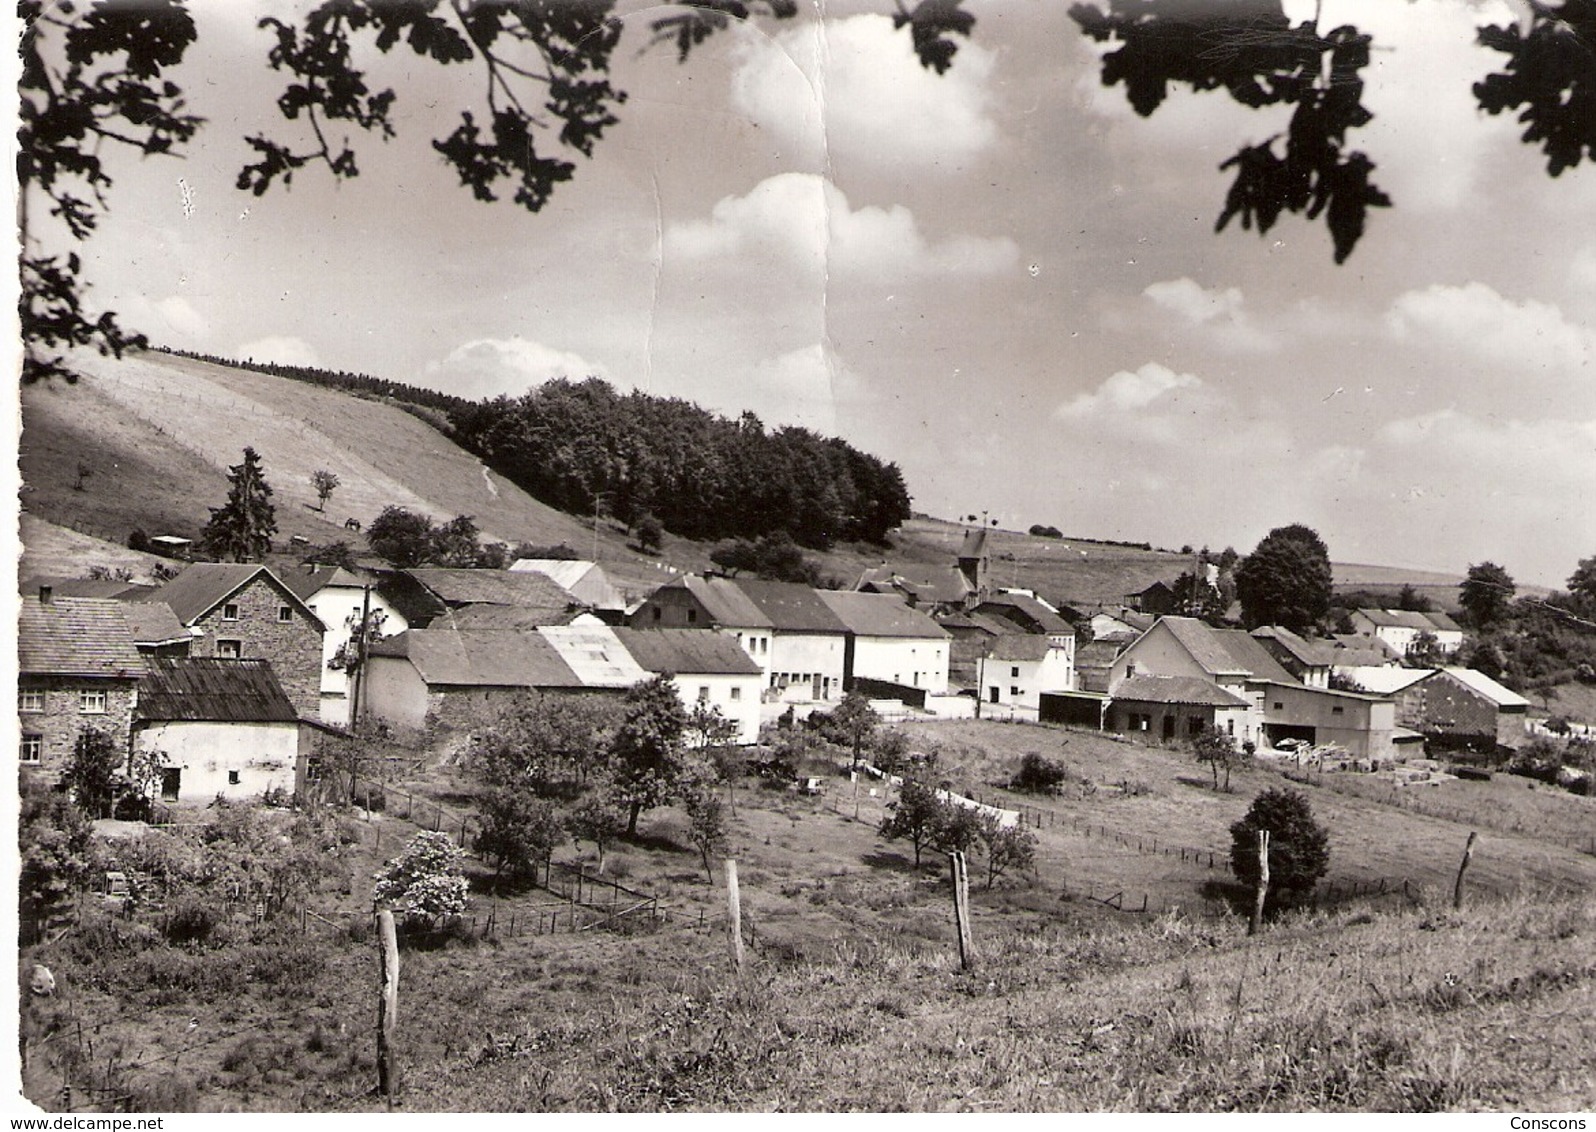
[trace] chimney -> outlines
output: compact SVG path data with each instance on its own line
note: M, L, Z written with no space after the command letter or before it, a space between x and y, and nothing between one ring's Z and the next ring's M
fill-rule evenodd
M53 587L41 584L38 591L38 596L39 602L43 605L48 605L53 604Z

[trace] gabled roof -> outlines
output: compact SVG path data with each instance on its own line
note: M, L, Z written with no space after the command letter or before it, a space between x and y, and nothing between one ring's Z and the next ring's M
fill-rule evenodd
M1123 651L1121 644L1113 641L1104 640L1077 644L1075 663L1077 670L1092 668L1109 668Z
M648 678L649 674L632 656L618 638L613 628L601 626L552 626L540 628L537 632L555 651L585 687L626 688Z
M253 563L194 563L164 585L135 600L165 602L185 625L192 625L259 577L294 604L318 627L325 628L300 597L291 590L266 566Z
M526 630L543 627L567 625L580 618L592 619L593 615L580 608L553 609L546 607L527 607L479 603L447 611L430 624L440 628L451 625L459 629Z
M140 683L136 718L148 722L193 721L216 721L248 723L297 721L297 714L268 661L260 659L172 658L150 660L148 673Z
M1308 667L1330 667L1334 662L1335 646L1331 643L1309 640L1282 626L1263 626L1252 630L1252 636L1261 640L1273 640L1300 663Z
M993 639L987 654L990 659L1001 660L1042 661L1054 647L1048 636L1041 634L1011 633Z
M403 571L448 606L485 603L562 609L577 604L571 594L548 577L540 573L468 568L423 567Z
M1237 663L1247 669L1253 679L1271 681L1292 685L1300 684L1259 641L1244 630L1229 630L1209 629L1212 634Z
M1468 668L1453 666L1445 666L1440 671L1479 694L1493 701L1500 707L1528 708L1529 701L1483 673Z
M816 591L822 601L850 632L858 636L922 639L945 639L951 634L922 611L909 608L902 599L894 595L836 591Z
M193 640L192 634L164 602L153 601L149 602L123 602L123 615L129 626L136 644L143 646L155 646Z
M1427 612L1383 609L1359 609L1358 613L1365 617L1378 627L1401 627L1423 632L1445 631L1450 632L1461 632L1461 628L1448 614L1438 611Z
M733 638L717 631L697 629L636 629L618 628L612 631L639 666L651 673L742 675L760 676L762 669Z
M24 595L37 595L42 587L50 588L54 597L88 597L126 600L151 591L154 587L115 579L67 578L47 576L31 576L19 582L19 592Z
M915 601L928 604L958 604L975 591L966 575L956 566L897 569L884 565L864 570L854 590L880 592L897 591L912 597Z
M1332 661L1334 667L1357 666L1372 666L1401 660L1400 654L1388 643L1376 637L1369 637L1353 634L1336 634L1333 638L1336 645Z
M733 628L771 628L773 623L733 580L721 577L704 577L688 574L668 582L661 590L683 589L693 596L705 610L714 625Z
M1427 611L1424 615L1438 631L1455 632L1462 632L1461 626L1449 615L1442 611Z
M937 623L949 631L966 631L977 631L992 636L1013 634L1014 624L1006 619L977 613L953 613L938 618Z
M103 598L61 597L42 604L35 596L22 599L18 625L18 666L20 675L60 675L119 678L135 678L145 673L145 661L135 646L135 636L124 615L122 602Z
M308 602L312 596L328 587L362 589L368 582L343 568L336 566L310 566L284 571L278 576L284 585L303 601Z
M449 687L474 686L572 689L584 687L583 682L548 641L538 633L509 632L493 630L413 629L371 643L370 656L407 658L428 685Z
M984 557L987 553L988 532L984 527L965 531L959 553L959 559L970 559Z
M775 631L791 633L847 633L847 627L812 588L796 583L751 579L737 579L735 584L768 620Z
M1342 667L1342 675L1370 693L1388 696L1398 693L1434 675L1436 671L1429 669L1416 669L1387 665Z
M579 600L596 608L611 609L625 609L625 597L610 581L602 567L592 561L550 559L518 559L509 568L513 572L537 573L549 578Z
M1170 632L1200 666L1211 676L1248 676L1252 670L1247 664L1239 661L1207 624L1194 618L1178 616L1166 616L1159 619L1152 632L1160 625Z
M1174 677L1139 675L1122 680L1111 694L1114 702L1131 701L1135 702L1223 707L1247 707L1248 701L1209 681L1195 677Z
M1050 608L1032 595L1021 593L1004 592L993 594L982 601L977 607L977 611L1024 622L1036 631L1047 633L1073 633L1073 627Z

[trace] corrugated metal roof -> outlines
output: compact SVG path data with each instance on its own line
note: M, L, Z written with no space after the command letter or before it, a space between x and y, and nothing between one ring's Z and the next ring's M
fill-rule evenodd
M1441 671L1476 692L1492 700L1500 707L1529 707L1529 701L1483 673L1468 668L1453 666L1445 666Z
M1137 675L1120 682L1111 693L1114 702L1130 702L1225 707L1247 707L1247 701L1209 681L1194 677L1172 677Z
M946 639L950 634L924 613L911 608L897 595L836 591L815 591L821 600L851 633L861 636L924 639Z
M550 642L538 633L491 630L413 629L372 643L369 654L379 657L399 657L408 659L429 686L475 686L553 688L581 688L585 685Z
M1368 692L1381 695L1392 695L1434 675L1434 669L1415 669L1386 665L1373 666L1344 666L1339 669L1340 675L1351 680Z
M775 630L790 633L847 633L847 627L812 588L796 583L751 579L736 579L735 584L768 619Z
M617 629L613 632L639 666L651 673L753 675L760 675L763 671L734 638L715 630L687 629Z
M263 659L174 658L150 660L148 673L140 683L136 718L145 722L210 721L251 723L268 722L296 722L297 715L269 662Z
M61 597L42 604L35 596L22 599L18 624L18 662L21 675L60 675L135 678L145 673L145 662L135 645L135 636L125 616L123 603L105 598Z
M561 607L576 604L572 596L550 578L540 573L480 569L430 567L411 569L405 572L448 605L480 603L542 607Z
M194 563L164 585L133 600L164 602L184 624L190 626L260 576L268 585L295 605L318 627L325 628L322 623L297 594L287 586L267 566L251 563Z
M651 675L632 657L610 626L556 626L540 628L536 632L548 642L586 687L626 688L646 679Z

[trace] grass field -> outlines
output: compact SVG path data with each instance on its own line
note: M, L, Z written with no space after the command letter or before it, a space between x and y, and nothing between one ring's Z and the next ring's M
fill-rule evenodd
M1290 916L1253 941L1222 896L1227 826L1275 772L1247 771L1232 794L1215 793L1198 766L1176 753L1058 729L982 722L913 729L951 783L999 802L1020 800L995 788L1029 749L1067 759L1092 789L1027 804L1040 849L1036 874L984 886L979 862L971 869L975 970L958 967L945 864L913 868L909 846L876 835L888 794L855 796L844 776L817 799L740 783L728 852L738 858L750 966L739 979L728 968L721 875L711 885L672 807L646 812L639 842L613 849L605 872L658 898L672 919L654 930L530 933L526 926L559 902L540 889L473 895L470 924L498 923L497 935L406 949L401 977L402 1107L417 1110L863 1109L868 1110L1583 1109L1596 1103L1596 1082L1580 1052L1596 1039L1595 858L1546 839L1481 831L1462 914L1450 912L1450 885L1470 822L1432 817L1325 787L1303 787L1332 838L1332 882L1408 878L1409 888ZM83 1090L107 1077L139 1107L325 1111L374 1109L374 959L367 900L370 873L417 829L395 815L354 816L335 883L311 899L318 916L236 928L223 945L178 947L90 908L80 932L23 954L51 964L62 992L28 1006L30 1095L51 1108L63 1076ZM1520 818L1550 826L1592 817L1591 800L1522 789ZM464 783L458 768L436 767L413 783L458 818ZM1466 820L1503 805L1490 782L1447 799ZM1115 889L1149 895L1149 914L1117 912L1102 902ZM1178 853L1213 848L1217 867ZM561 851L566 861L592 855L586 844Z

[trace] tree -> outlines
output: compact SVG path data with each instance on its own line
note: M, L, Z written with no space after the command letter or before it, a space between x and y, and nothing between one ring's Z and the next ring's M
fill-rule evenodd
M1070 770L1063 762L1046 758L1038 752L1027 752L1022 758L1020 769L1011 781L1009 788L1028 793L1055 794L1070 779Z
M1233 596L1234 585L1230 577L1222 575L1220 583L1211 582L1204 576L1198 576L1189 570L1179 575L1171 587L1176 610L1183 615L1194 617L1216 625L1223 618Z
M629 807L627 836L635 836L640 812L671 801L685 767L683 740L688 718L672 681L662 675L640 682L627 691L621 720L610 745L610 766L619 798Z
M1465 581L1459 584L1459 604L1468 616L1473 628L1485 630L1505 616L1516 590L1516 583L1503 567L1489 561L1469 566Z
M429 536L430 545L429 560L438 566L461 568L473 568L479 565L481 554L479 543L479 531L472 516L458 515L453 519L433 529Z
M353 550L346 541L337 540L326 544L312 544L302 551L300 560L302 564L339 567L348 570L358 569L358 564Z
M727 841L727 831L724 806L713 790L713 782L700 777L683 788L683 803L689 824L689 838L700 853L709 883L714 881L712 856L724 852Z
M312 473L310 482L318 497L318 510L324 512L326 503L340 483L338 476L332 472L324 469L320 469Z
M123 763L123 752L110 733L95 727L84 727L75 740L71 758L62 775L61 782L74 802L89 818L109 817L114 804Z
M690 750L700 752L707 760L716 777L727 783L729 808L735 814L735 780L745 774L745 759L736 744L739 734L738 724L724 717L717 706L706 702L698 702L687 717L684 733L684 744Z
M645 553L657 553L662 548L665 529L661 521L651 512L643 512L634 525L634 532L638 549Z
M618 710L610 701L583 697L546 696L528 692L517 696L496 713L491 726L478 730L466 754L469 765L490 784L528 785L537 795L552 798L576 797L596 770L601 771L602 756L618 719Z
M1245 816L1231 825L1232 844L1231 855L1232 871L1238 881L1253 889L1259 880L1258 831L1269 831L1269 861L1270 881L1267 906L1271 908L1290 907L1308 897L1329 866L1329 841L1327 832L1315 821L1305 795L1288 789L1268 789L1256 797Z
M1233 768L1249 760L1247 755L1235 745L1234 738L1228 734L1213 727L1205 727L1191 739L1191 745L1198 761L1209 765L1213 774L1215 791L1230 792L1230 778ZM1223 784L1219 781L1223 769Z
M981 815L979 822L979 834L987 861L987 874L986 887L990 889L996 878L1012 870L1022 871L1033 866L1037 840L1034 834L1017 824L1003 825L997 814L988 812Z
M377 874L373 894L374 902L391 908L413 923L430 928L462 914L467 904L468 884L462 869L463 851L456 847L446 832L422 831L413 839L400 856L390 861Z
M606 780L597 780L577 800L565 816L566 828L577 841L587 840L594 843L598 857L597 871L603 873L607 847L626 831L628 816L626 808L616 800L616 788Z
M1596 614L1596 554L1579 561L1577 568L1569 577L1566 582L1569 592L1578 600L1583 611Z
M218 560L231 559L238 562L261 562L271 549L271 536L276 533L275 510L270 500L273 493L263 474L259 456L252 447L244 447L242 463L229 467L229 493L224 507L210 509L210 518L202 534L201 541L205 552Z
M1426 612L1432 611L1434 607L1430 598L1420 593L1410 584L1404 584L1399 592L1398 601L1398 609L1405 611Z
M941 818L937 826L934 842L935 847L946 853L961 852L968 854L982 839L982 815L972 807L941 799Z
M711 552L711 561L733 574L748 572L762 579L791 582L817 587L821 581L819 563L805 555L786 530L782 530L750 542L743 539L734 539L716 546Z
M420 566L430 561L433 549L431 520L397 505L387 505L367 527L365 533L369 549L398 569L407 569Z
M1248 628L1276 624L1298 631L1307 630L1328 612L1332 588L1332 573L1328 549L1316 532L1300 523L1273 529L1237 567L1235 573L1236 596L1241 602L1243 619Z
M1407 649L1404 658L1406 666L1416 668L1432 668L1438 666L1444 659L1436 634L1429 631L1420 631L1415 637Z
M854 691L847 694L841 704L830 712L819 727L821 734L830 741L851 747L853 768L857 770L863 750L868 747L880 723L880 716L873 709L868 698L861 693Z
M21 855L19 898L21 914L41 923L68 905L75 896L86 889L98 863L92 827L66 796L46 788L23 786L17 839Z
M888 840L907 838L914 847L915 867L920 867L923 847L936 844L945 815L946 804L938 798L936 789L929 783L917 777L907 777L903 781L895 808L883 820L878 830L880 836Z
M504 873L512 877L534 875L538 866L547 862L554 851L565 839L565 830L551 803L536 796L528 785L501 784L492 787L478 800L478 814L481 825L473 841L475 851L494 866L495 878Z

